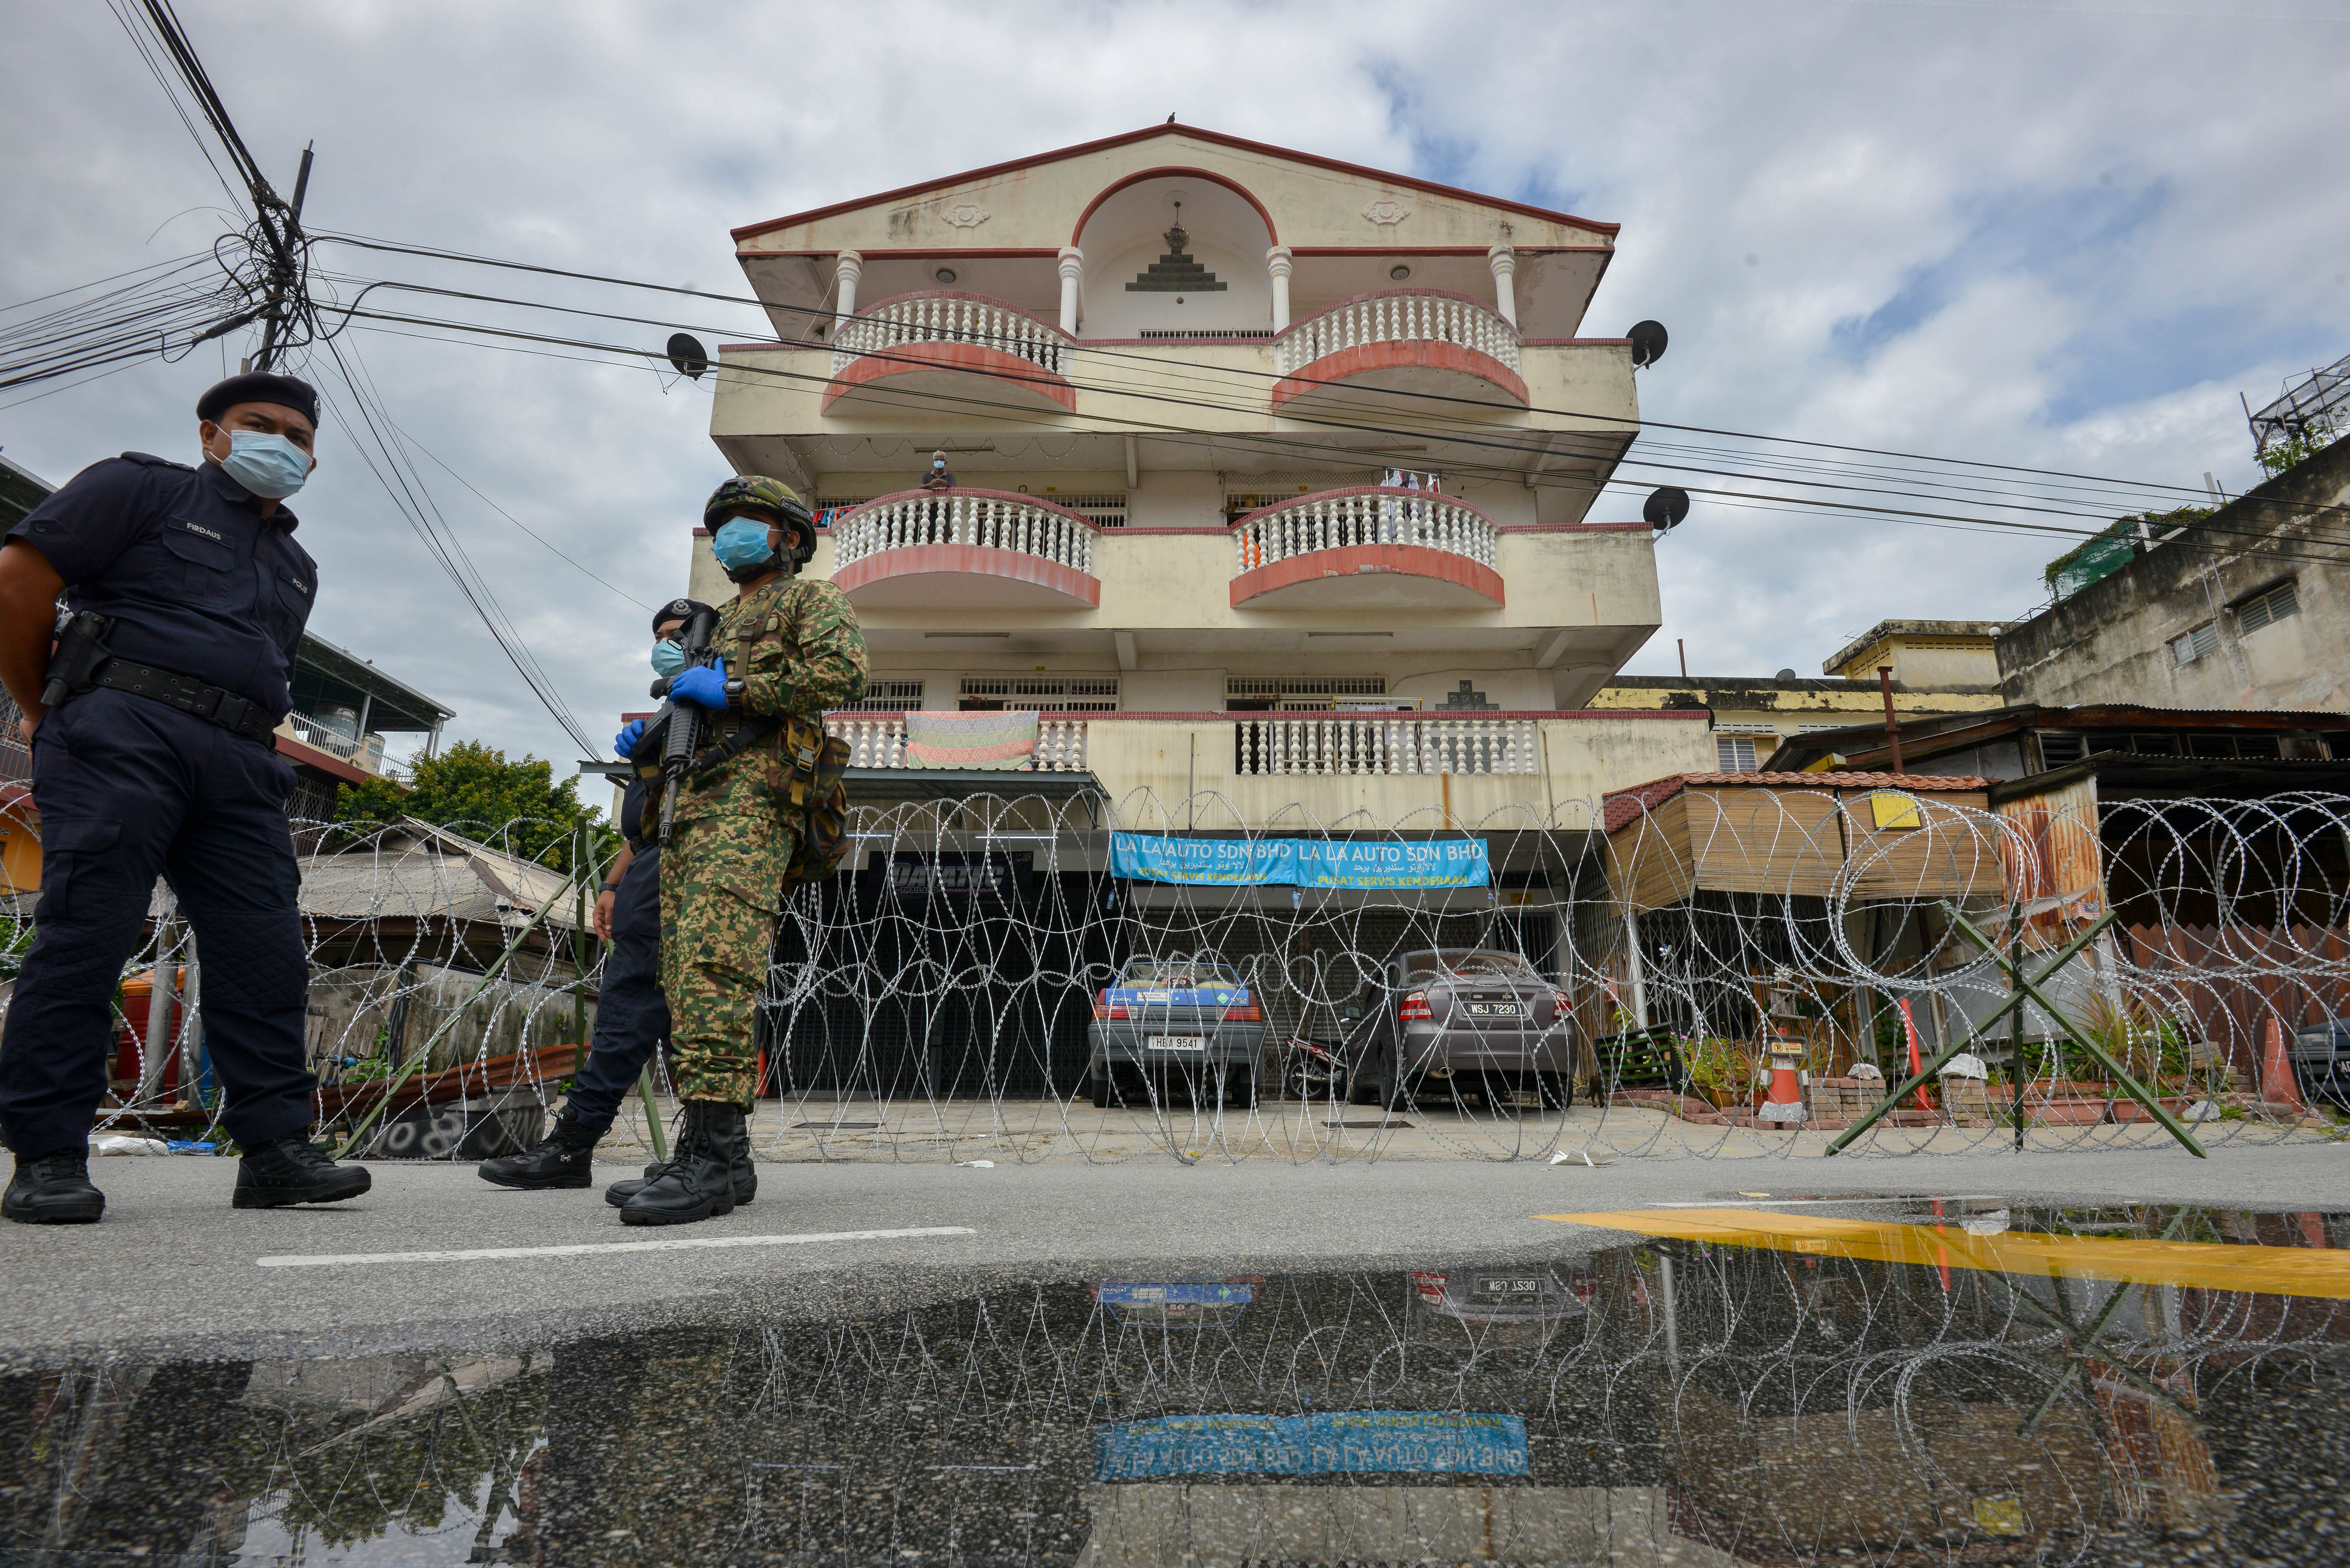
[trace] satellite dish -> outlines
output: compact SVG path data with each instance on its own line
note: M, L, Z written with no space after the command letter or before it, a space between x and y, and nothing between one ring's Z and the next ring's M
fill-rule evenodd
M1669 335L1666 328L1656 320L1643 320L1634 325L1627 334L1632 347L1633 362L1637 369L1652 366L1661 358L1668 346Z
M1667 486L1654 490L1644 504L1643 513L1645 520L1660 534L1668 532L1685 519L1691 508L1688 492L1678 487Z
M667 341L665 350L670 361L679 373L690 379L698 379L709 369L708 354L702 344L691 335L681 332L672 335Z

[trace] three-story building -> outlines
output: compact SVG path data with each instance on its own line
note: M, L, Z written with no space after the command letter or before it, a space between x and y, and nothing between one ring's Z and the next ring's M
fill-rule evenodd
M1712 761L1702 715L1583 709L1660 621L1650 529L1610 476L1638 428L1631 340L1581 334L1615 244L1616 226L1171 123L736 229L737 254L781 340L722 348L712 433L738 471L774 473L816 499L827 527L812 571L841 584L860 611L874 665L865 712L835 716L864 770L903 766L907 712L1028 708L1038 712L1037 771L1090 774L1127 821L1210 826L1185 801L1218 798L1217 831L1253 827L1297 806L1320 822L1515 823L1585 831L1604 789ZM698 597L726 592L704 545L694 570ZM952 485L921 489L940 453Z

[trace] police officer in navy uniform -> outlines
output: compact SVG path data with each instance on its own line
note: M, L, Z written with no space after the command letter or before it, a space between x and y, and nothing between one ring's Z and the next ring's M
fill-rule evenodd
M644 819L649 784L635 776L624 791L618 824L626 842L600 890L593 919L597 935L608 944L591 1048L547 1137L525 1153L486 1160L477 1168L481 1178L496 1185L523 1189L575 1189L592 1185L592 1152L617 1117L618 1108L671 1029L671 1014L660 981L660 847ZM664 679L683 668L686 657L677 637L694 616L712 612L702 602L681 597L653 612L650 667ZM737 1207L755 1198L757 1175L746 1155L732 1170ZM659 1175L655 1165L643 1179L620 1181L607 1189L607 1201L617 1207ZM637 719L614 739L622 758L631 757L646 724Z
M87 1176L87 1138L108 1083L112 995L140 934L158 874L168 879L199 942L204 1041L224 1095L221 1120L244 1152L232 1201L238 1209L339 1201L369 1190L365 1168L335 1165L308 1140L316 1088L304 1051L307 969L297 907L297 872L284 805L294 780L271 735L290 707L288 680L317 585L314 560L294 538L297 520L283 504L313 469L317 395L296 378L257 371L215 384L198 402L200 466L133 452L88 467L16 524L0 546L0 677L24 713L44 856L34 942L23 962L0 1039L0 1130L16 1162L0 1210L11 1221L94 1222L105 1202ZM52 640L58 594L75 618Z

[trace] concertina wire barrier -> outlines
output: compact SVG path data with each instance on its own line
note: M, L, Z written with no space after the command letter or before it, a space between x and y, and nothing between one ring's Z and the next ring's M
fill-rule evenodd
M1001 794L857 809L842 873L786 899L757 1025L764 1085L752 1132L762 1157L788 1159L1605 1159L1619 1156L1759 1157L1816 1149L2011 996L2005 973L1966 933L2019 950L2029 976L2111 912L2093 941L2040 984L2043 1001L1981 1032L1949 1072L1852 1139L1851 1155L2147 1145L2168 1137L2077 1041L2085 1035L2149 1088L2201 1144L2338 1136L2350 1051L2334 1076L2328 1022L2350 1015L2350 797L2323 794L1988 809L1902 794L1889 820L1866 793L1820 787L1611 798L1609 819L1568 831L1516 812L1477 822L1315 823L1293 805L1256 836L1483 841L1492 873L1485 888L1362 890L1157 884L1109 875L1112 828L1251 837L1230 801L1024 797ZM371 1156L473 1158L538 1137L589 1038L601 966L568 828L520 820L494 827L296 826L321 1132ZM1398 961L1427 952L1492 952L1551 997L1550 1037L1571 1044L1571 1075L1458 1073L1399 1083L1388 1106L1365 1042L1410 989ZM218 1144L218 1098L202 1047L202 957L160 883L144 947L123 969L111 1091L96 1132ZM1253 1083L1180 1060L1112 1075L1107 1106L1096 1106L1088 1070L1098 998L1138 960L1197 966L1206 979L1245 986L1263 1023ZM1800 1056L1804 1117L1794 1131L1761 1115L1772 1044ZM614 1134L660 1147L667 1069L660 1056ZM31 934L28 895L7 930L11 975Z

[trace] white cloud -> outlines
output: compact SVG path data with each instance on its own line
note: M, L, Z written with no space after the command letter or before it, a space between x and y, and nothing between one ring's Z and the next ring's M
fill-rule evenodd
M712 7L474 3L186 9L186 22L252 146L280 181L315 137L314 225L725 291L738 287L730 226L1156 121L1163 117L1544 202L1626 225L1590 330L1655 316L1673 329L1673 352L1642 380L1644 410L1659 419L2199 484L2205 468L2239 488L2252 475L2235 396L2350 348L2336 119L2350 26L2267 19L2274 0L2220 16L1797 0L1607 5L1175 4ZM402 427L515 517L648 604L681 581L695 505L724 467L706 438L707 390L633 372L369 335L358 346ZM0 72L15 217L0 294L19 299L196 246L220 190L109 15L96 6L47 6L23 15ZM1670 670L1676 636L1708 670L1805 669L1879 617L2006 615L2032 603L2051 544L1701 505L1662 550L1669 623L1637 667ZM343 442L301 503L325 580L316 628L462 709L459 731L568 760L564 741ZM643 614L547 552L425 462L436 501L592 734L641 699ZM185 452L191 404L218 358L150 366L0 412L7 454L56 479L122 447ZM343 251L348 268L666 318L678 305L528 276L433 267ZM580 321L580 335L651 345L661 328ZM756 327L747 311L694 306L719 336Z

